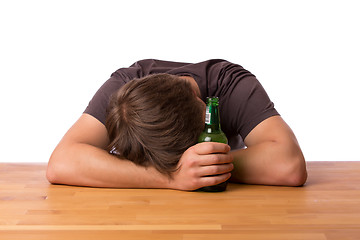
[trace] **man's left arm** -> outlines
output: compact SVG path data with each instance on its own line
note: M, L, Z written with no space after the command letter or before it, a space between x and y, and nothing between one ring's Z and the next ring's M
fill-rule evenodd
M273 116L263 121L254 128L247 136L244 141L247 148L230 152L234 159L233 163L234 167L230 181L252 184L277 185L290 186L301 186L306 182L307 174L305 160L299 145L294 134L290 128L280 116Z

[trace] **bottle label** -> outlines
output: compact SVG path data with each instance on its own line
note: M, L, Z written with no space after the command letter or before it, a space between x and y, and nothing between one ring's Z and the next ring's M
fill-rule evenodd
M211 119L210 121L211 117L211 113L209 112L209 108L210 107L206 106L205 119L205 124L211 124Z

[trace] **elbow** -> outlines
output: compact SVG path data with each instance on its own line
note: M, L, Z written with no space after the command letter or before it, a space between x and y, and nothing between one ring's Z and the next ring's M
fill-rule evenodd
M306 169L304 170L299 170L291 172L291 173L288 177L286 185L288 186L299 187L305 185L307 178L307 173Z
M58 182L57 180L57 176L56 169L54 165L56 164L54 164L54 160L51 156L49 160L46 173L46 177L48 181L52 184L54 184Z
M46 174L46 177L48 181L52 184L58 183L57 182L56 173L54 168L53 165L53 164L48 163Z
M55 149L49 160L46 173L46 177L48 181L52 184L57 184L62 183L62 178L60 177L64 174L61 174L62 164L63 166L62 161L63 157L58 154Z
M304 158L301 153L301 156L294 157L294 158L290 160L289 159L286 167L284 167L283 176L282 175L283 181L283 185L297 187L302 186L306 183L308 174L307 176L306 163Z

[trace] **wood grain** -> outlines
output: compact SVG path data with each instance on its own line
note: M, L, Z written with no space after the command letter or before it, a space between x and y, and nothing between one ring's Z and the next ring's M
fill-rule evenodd
M360 162L307 162L309 177L306 185L302 187L285 187L230 184L227 192L218 193L190 192L160 189L108 189L54 185L49 184L45 177L46 164L39 163L25 164L0 163L0 239L113 239L183 239L187 240L210 239L314 239L319 240L360 239Z

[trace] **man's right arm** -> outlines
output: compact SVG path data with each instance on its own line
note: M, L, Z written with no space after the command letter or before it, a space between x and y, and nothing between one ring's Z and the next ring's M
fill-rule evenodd
M166 188L168 183L168 178L151 167L146 168L137 166L132 162L127 160L122 160L108 153L105 149L109 141L107 135L107 131L104 125L92 116L84 113L73 126L68 131L55 149L50 158L47 170L47 178L51 183L73 185L97 187L132 188Z
M109 142L106 129L104 125L91 115L83 114L73 126L68 131L55 149L50 158L47 171L47 178L51 183L60 184L99 187L126 188L170 188L184 190L194 190L202 187L216 184L224 181L230 177L229 173L233 168L232 163L232 156L228 153L230 149L227 145L216 143L203 143L195 145L187 150L183 155L179 162L179 170L173 174L173 179L169 179L168 176L162 174L152 167L146 167L139 166L128 160L115 157L104 150ZM215 177L209 177L209 175L219 175ZM211 154L213 153L224 153L222 154Z

